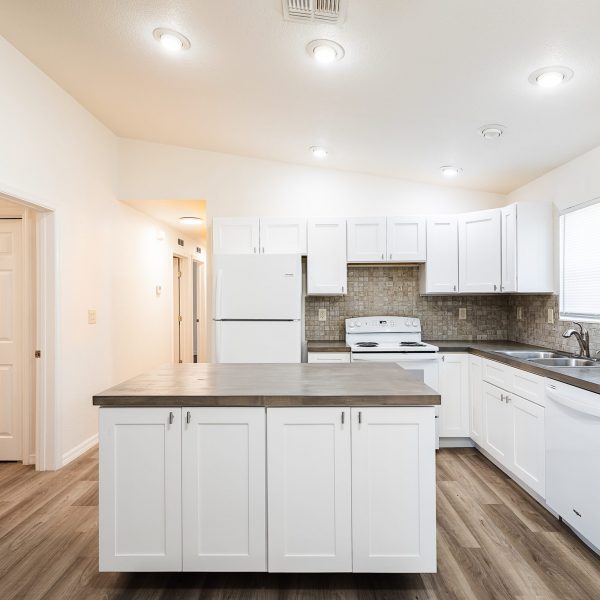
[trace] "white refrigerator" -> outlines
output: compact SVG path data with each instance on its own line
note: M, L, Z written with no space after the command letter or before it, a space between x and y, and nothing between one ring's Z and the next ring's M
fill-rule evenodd
M292 363L301 362L301 349L302 271L300 255L215 255L213 272L215 351L215 361L219 363Z

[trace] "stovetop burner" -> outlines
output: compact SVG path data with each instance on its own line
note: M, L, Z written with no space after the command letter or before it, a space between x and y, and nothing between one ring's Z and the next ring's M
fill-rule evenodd
M357 346L362 347L377 347L379 344L376 342L359 342L355 345Z

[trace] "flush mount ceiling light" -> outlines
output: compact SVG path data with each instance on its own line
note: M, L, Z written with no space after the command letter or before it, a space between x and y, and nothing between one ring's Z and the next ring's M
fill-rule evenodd
M191 46L190 40L177 31L165 28L156 28L153 32L153 36L168 52L176 52L189 49Z
M544 88L551 88L559 86L560 84L568 82L574 76L574 72L570 68L562 66L552 66L539 69L530 74L528 79L531 84Z
M326 158L328 156L328 152L325 148L318 146L311 146L310 150L315 158L322 159Z
M462 169L458 167L447 165L446 166L442 166L440 169L443 176L446 177L450 178L457 177L461 172L462 174Z
M495 124L489 124L491 125L486 125L481 128L480 132L484 139L496 139L502 136L504 132L504 126Z
M325 64L329 64L341 60L344 56L345 52L342 46L334 41L322 39L310 41L306 47L308 54L315 59L318 63Z
M180 223L186 225L198 225L202 223L203 219L199 217L189 216L185 216L179 218Z

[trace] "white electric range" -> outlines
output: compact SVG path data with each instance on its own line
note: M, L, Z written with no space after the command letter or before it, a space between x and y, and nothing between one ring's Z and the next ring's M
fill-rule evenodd
M371 316L346 319L346 343L351 349L351 362L393 362L408 370L413 371L427 385L439 392L439 347L421 341L421 326L419 318L395 316ZM436 407L436 446L439 447L438 427L439 407Z

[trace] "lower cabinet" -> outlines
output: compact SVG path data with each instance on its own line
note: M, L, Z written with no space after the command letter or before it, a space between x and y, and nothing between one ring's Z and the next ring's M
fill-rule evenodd
M469 356L468 365L469 393L470 415L470 436L472 440L481 445L483 442L483 416L482 379L482 361L481 357L475 356Z
M439 437L469 437L469 366L469 355L457 353L443 353L440 365L440 385L439 390L442 397L439 418Z
M506 393L501 389L484 381L482 398L484 423L483 432L483 446L495 459L508 468L511 462L511 413L505 401Z

